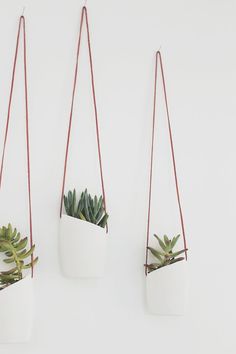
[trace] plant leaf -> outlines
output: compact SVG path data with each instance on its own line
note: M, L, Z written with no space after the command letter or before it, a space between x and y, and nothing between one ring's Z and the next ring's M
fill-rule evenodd
M87 221L86 220L86 219L82 213L80 211L79 215L81 220Z
M27 246L28 240L28 239L26 236L25 238L19 241L20 242L14 245L14 246L17 251L19 251L23 249Z
M12 257L10 258L4 259L3 261L8 264L11 263L12 263L16 260Z
M184 257L178 257L180 258L176 258L172 260L170 260L170 264L171 264L181 261L185 259Z
M185 249L181 250L171 254L171 257L175 258L176 257L181 254L186 252L187 250L188 249Z
M153 255L155 257L162 263L163 261L163 254L157 250L151 247L147 247L148 249Z
M18 253L18 257L21 261L22 260L28 257L32 254L33 254L33 253L35 249L35 245L33 245L27 252L20 255Z
M162 251L166 251L166 247L163 241L155 234L154 233L154 237L158 240L160 247L164 250Z
M107 214L105 214L102 218L98 224L100 227L105 228L105 226L106 226L109 215Z
M164 235L164 241L166 246L169 246L170 241L167 236L168 235Z
M172 250L175 246L180 236L181 235L178 235L172 239L171 244L171 245Z
M34 265L38 262L38 257L37 257L32 261L34 262L31 262L25 265L23 265L23 269L28 269L32 267L32 263L34 267Z

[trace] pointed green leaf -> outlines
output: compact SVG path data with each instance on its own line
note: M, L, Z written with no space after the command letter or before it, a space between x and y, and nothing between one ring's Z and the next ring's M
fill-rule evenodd
M175 258L176 257L181 254L186 252L187 250L188 249L185 249L178 251L171 254L171 257Z
M162 241L155 233L154 236L158 241L161 248L165 251L166 251L166 247L163 241Z
M172 260L170 260L170 264L174 264L175 263L181 261L185 259L184 257L178 257L180 258L176 258Z
M8 264L15 262L15 260L12 256L11 258L4 259L3 261Z
M170 245L169 244L169 240L167 236L168 235L164 235L164 241L166 246Z
M107 214L105 214L100 221L98 225L103 228L105 228L105 226L106 226L109 215Z
M8 251L5 253L7 257L12 257L13 253L9 251Z
M86 221L86 219L82 213L80 211L79 215L80 219Z
M15 247L17 251L19 251L23 249L27 246L28 240L28 239L26 236L25 238L21 240L16 244L13 246Z
M178 235L172 239L171 245L172 249L174 248L180 236L181 235Z
M37 257L32 261L34 262L31 262L25 265L23 265L22 269L27 269L32 268L32 263L34 267L34 265L38 262L38 257Z
M32 248L27 251L27 252L20 255L18 255L18 257L21 261L22 260L28 257L32 254L33 254L33 253L35 249L35 245L33 245Z
M163 253L162 253L155 249L151 247L147 247L153 255L155 257L162 263L163 261Z
M20 240L21 234L18 232L15 237L13 241L13 245L14 245Z

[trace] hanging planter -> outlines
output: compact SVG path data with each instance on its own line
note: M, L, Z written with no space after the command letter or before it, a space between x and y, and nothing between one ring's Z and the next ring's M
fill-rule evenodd
M62 189L60 211L59 238L59 248L60 262L63 275L67 277L103 277L105 269L107 244L108 240L108 228L107 223L108 215L106 211L105 192L103 176L101 151L100 144L98 119L96 102L94 78L91 49L88 18L86 6L82 8L79 36L77 50L72 97L66 148ZM75 92L77 81L77 77L80 47L82 31L84 19L85 19L87 38L92 89L94 110L97 142L99 163L102 192L102 196L98 199L96 195L93 199L89 193L88 195L87 189L81 194L78 203L75 189L73 192L69 191L67 196L64 195L67 165L73 114ZM63 200L65 209L66 214L63 214Z
M108 239L105 228L107 224L108 215L105 211L103 205L103 200L102 196L98 199L96 195L93 199L86 191L82 193L78 205L76 201L76 192L74 189L73 193L69 190L68 197L64 196L64 204L67 215L63 214L60 220L60 229L59 242L61 265L63 274L68 277L101 277L104 275L105 267L107 244Z
M31 333L32 329L33 319L33 281L30 274L23 279L0 291L0 299L2 306L1 305L0 324L0 343L8 343L27 342L30 338Z
M184 253L186 253L187 249L176 251L174 249L180 235L179 235L171 240L165 235L162 241L157 235L153 235L157 238L159 245L159 250L148 246L148 249L153 259L152 263L146 265L147 272L146 283L146 290L147 302L149 311L155 314L166 315L180 315L184 313L186 300L186 266L185 257L180 256Z
M163 268L158 271L148 274L146 281L146 295L148 308L149 312L158 315L183 315L185 312L187 292L186 273L186 262L181 262L181 263Z
M6 145L7 141L13 91L15 79L15 73L18 54L19 42L22 26L23 28L23 40L24 64L25 106L26 128L27 164L28 202L29 200L29 219L30 237L22 237L18 231L9 224L0 228L0 254L3 255L3 262L9 266L8 270L0 271L0 300L1 304L0 319L0 343L27 342L30 338L33 320L33 270L38 258L34 258L33 254L35 247L33 243L32 213L31 200L30 169L30 155L28 117L27 75L26 66L26 41L25 18L21 15L19 23L13 69L12 76L7 118L1 163L0 176L0 188L2 184ZM31 269L31 275L28 273Z
M146 293L147 305L149 312L159 315L180 315L184 314L185 310L187 294L187 281L186 277L187 259L187 249L183 216L178 185L177 174L172 135L165 82L161 53L159 51L156 53L154 91L153 117L152 132L151 157L150 164L149 195L147 230L146 261L145 263L146 285ZM156 112L157 77L158 69L158 62L160 62L161 75L164 94L170 143L175 182L176 192L184 244L184 249L176 252L175 247L180 235L179 235L170 240L165 234L162 240L158 235L154 235L158 242L159 248L149 247L150 222L152 191L153 165L155 134ZM149 253L153 261L149 263Z
M0 253L4 253L5 259L3 261L11 266L10 270L0 272L0 301L2 305L0 313L0 342L4 343L11 342L24 342L30 339L33 320L33 279L27 272L24 276L25 271L31 268L31 270L39 258L33 259L34 245L27 250L28 238L22 238L19 232L15 229L13 230L10 223L7 227L0 228ZM27 262L27 261L31 256L31 260Z

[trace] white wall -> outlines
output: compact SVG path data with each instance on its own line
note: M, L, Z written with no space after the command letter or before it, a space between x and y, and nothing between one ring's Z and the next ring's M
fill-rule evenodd
M25 345L0 345L2 354L77 353L146 353L157 352L190 354L234 354L236 345L233 337L235 324L235 238L236 176L235 161L236 69L235 24L236 4L234 0L162 1L89 0L88 4L102 144L104 171L110 220L110 242L109 257L106 278L99 281L73 281L62 278L60 274L57 249L59 204L64 154L79 22L82 2L74 0L24 0L0 0L0 143L2 143L18 19L24 5L27 24L29 89L34 231L34 236L40 261L37 267L35 283L36 303L35 325L31 342ZM161 45L166 73L178 171L189 246L189 274L190 296L187 316L181 318L156 317L148 314L145 307L143 270L147 205L148 177L154 61L154 53ZM70 159L67 189L75 186L78 190L88 186L92 192L99 191L96 151L86 46L83 45ZM2 225L10 219L23 232L27 231L24 131L23 121L22 70L18 70L0 209ZM159 127L160 137L154 177L154 207L151 232L175 234L180 231L174 192L165 118L161 113Z

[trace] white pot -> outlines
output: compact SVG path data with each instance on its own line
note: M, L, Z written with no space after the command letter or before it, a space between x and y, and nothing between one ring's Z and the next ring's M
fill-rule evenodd
M85 221L66 215L62 215L60 222L59 243L60 261L63 274L67 277L101 277L104 275L106 259L108 236L105 229L92 223Z
M31 334L33 322L33 307L34 303L33 288L33 280L30 275L29 275L21 280L11 285L0 291L0 302L1 306L0 313L0 343L14 343L25 342L29 341Z
M181 261L171 265L163 267L154 271L150 273L146 276L146 289L147 303L148 309L151 313L155 314L164 315L183 315L185 311L187 292L187 276L186 272L187 262L185 261Z

